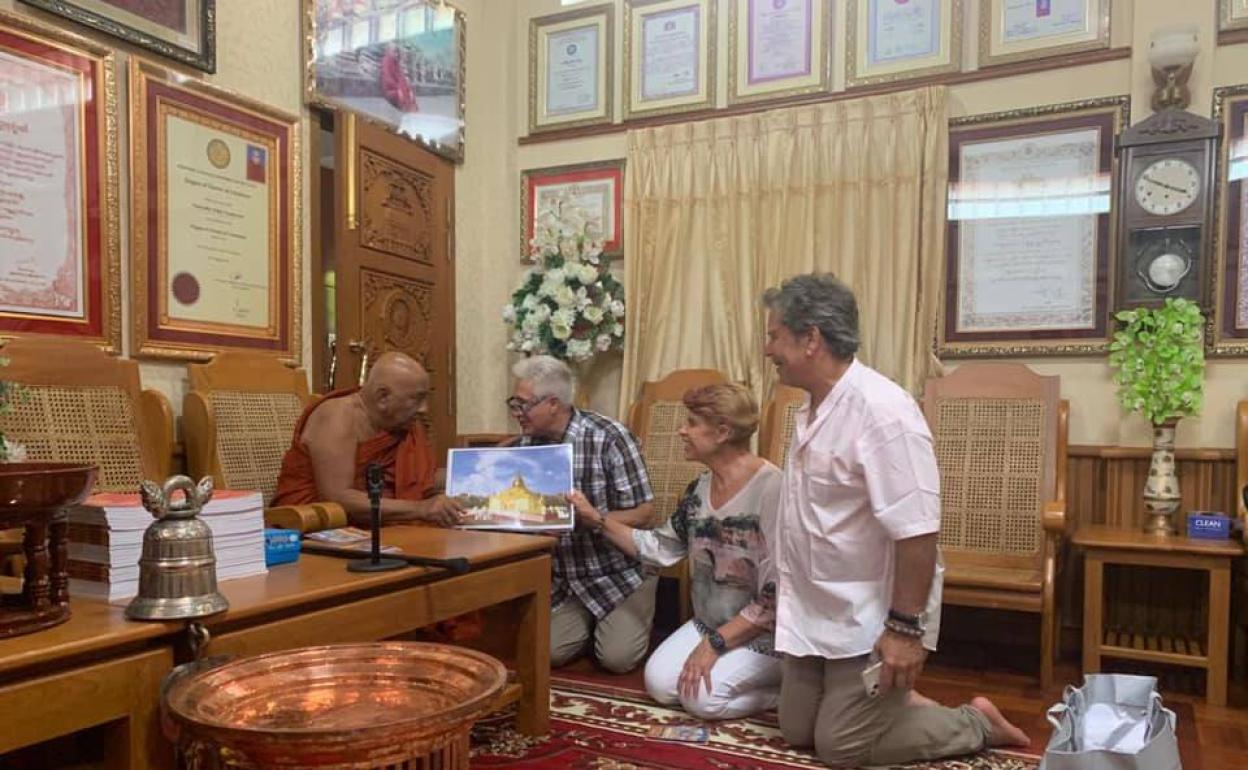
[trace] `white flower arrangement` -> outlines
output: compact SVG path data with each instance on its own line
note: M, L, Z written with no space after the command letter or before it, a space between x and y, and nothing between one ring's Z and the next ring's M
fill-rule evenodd
M502 311L503 321L513 328L507 350L529 354L548 354L565 361L584 362L601 352L622 349L624 330L623 287L609 272L602 260L603 235L599 222L590 218L570 195L557 196L536 218L529 252L535 263Z

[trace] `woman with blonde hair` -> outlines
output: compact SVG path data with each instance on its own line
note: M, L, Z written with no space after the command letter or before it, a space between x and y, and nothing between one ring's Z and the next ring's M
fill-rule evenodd
M759 423L759 409L749 390L738 384L716 384L688 391L682 399L691 414L680 430L686 458L703 463L708 469L689 484L674 514L655 530L635 529L585 506L577 506L580 525L596 529L623 552L653 566L667 567L689 557L694 617L661 644L648 661L645 672L646 688L654 699L667 705L679 702L688 713L703 719L736 719L775 707L778 701L781 678L780 660L773 651L775 586L765 537L778 504L782 474L778 468L750 451L749 442Z

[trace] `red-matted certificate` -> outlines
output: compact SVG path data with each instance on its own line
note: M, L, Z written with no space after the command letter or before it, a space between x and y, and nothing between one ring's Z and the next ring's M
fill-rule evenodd
M534 234L534 225L555 200L563 196L570 196L598 226L604 235L602 256L609 258L623 257L622 209L624 160L605 161L522 171L522 234L521 253L524 261L531 261L530 242Z
M120 309L114 61L110 52L87 41L8 14L0 14L0 335L46 334L75 337L98 343L112 353L120 348Z
M297 360L300 351L298 277L298 119L197 82L179 82L155 65L131 59L132 228L134 341L136 354L200 360L225 347L270 351L286 360Z

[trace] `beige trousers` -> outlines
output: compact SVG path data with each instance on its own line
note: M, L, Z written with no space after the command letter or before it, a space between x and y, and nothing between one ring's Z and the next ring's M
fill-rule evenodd
M594 642L594 653L601 666L614 673L625 673L637 667L645 657L648 650L655 607L655 598L658 576L650 576L631 594L596 625L594 616L574 595L551 612L551 667L562 666L580 655L592 633Z
M861 675L868 664L867 656L840 660L786 656L784 662L779 712L780 727L787 741L796 748L813 748L820 760L833 767L854 767L862 765L888 765L976 753L985 746L991 727L982 713L969 707L906 706L906 691L894 690L875 697L867 696Z

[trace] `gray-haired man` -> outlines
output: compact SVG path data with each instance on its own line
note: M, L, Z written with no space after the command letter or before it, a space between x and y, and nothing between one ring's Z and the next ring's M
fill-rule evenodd
M1029 742L985 697L953 710L912 692L929 649L934 649L938 634L941 576L937 545L940 522L940 481L930 432L916 403L903 389L854 358L858 348L858 309L852 291L828 274L794 277L763 297L768 310L766 354L775 365L781 382L807 391L807 403L797 414L774 532L768 535L777 569L776 650L785 653L779 718L783 735L796 747L813 747L820 759L832 766L886 765L972 753L989 746ZM878 676L879 693L868 691L872 672Z
M575 493L570 497L577 508L593 518L602 513L636 528L648 526L655 508L646 468L637 440L625 426L605 416L573 407L573 375L565 363L548 356L536 356L519 361L512 370L517 382L507 406L524 433L519 445L570 444L573 448ZM619 674L638 666L647 653L653 618L657 576L646 576L641 563L623 553L604 538L600 530L579 528L560 537L555 549L552 582L551 666L560 666L578 656L592 635L595 655L604 668Z

